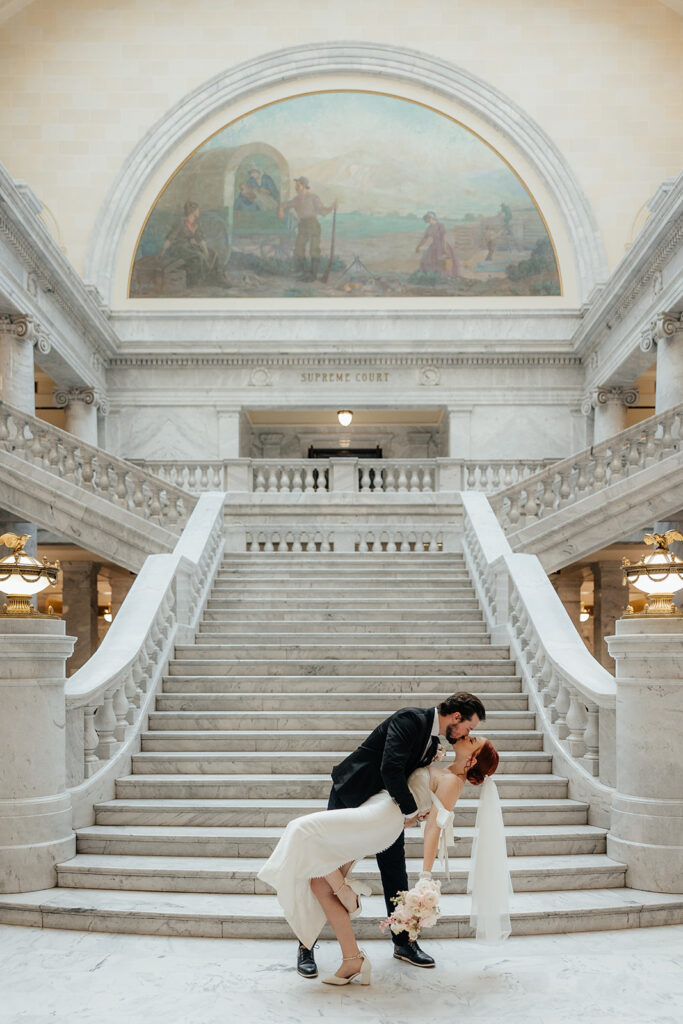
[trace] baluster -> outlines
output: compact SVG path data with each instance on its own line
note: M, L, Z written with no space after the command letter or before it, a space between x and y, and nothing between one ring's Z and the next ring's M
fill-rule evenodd
M509 496L509 504L506 510L507 514L507 521L510 527L515 527L520 519L520 499L521 493L519 490L517 493Z
M430 551L431 547L432 537L430 533L426 532L422 534L422 551Z
M558 502L555 508L562 508L566 505L572 494L572 491L570 483L570 478L573 468L572 469L566 470L559 474L559 487L557 493Z
M559 691L559 677L556 671L552 670L548 684L546 704L549 710L549 715L551 723L556 723L557 715L556 703Z
M586 458L581 458L577 464L578 470L575 485L575 499L579 499L585 495L588 487L588 482L587 471L588 467Z
M407 483L406 467L404 465L400 465L398 472L398 483L397 488L398 492L405 492L408 490Z
M278 492L278 481L277 468L272 465L268 467L267 476L267 493Z
M657 462L657 446L655 442L655 434L654 429L650 428L646 430L645 437L645 442L643 448L643 466L648 467L656 462Z
M558 693L555 701L556 719L555 723L559 740L565 740L570 732L566 721L570 706L570 695L568 686L563 679L558 677Z
M39 431L35 431L32 436L32 442L29 448L30 454L30 460L36 465L42 468L45 464L43 439Z
M321 552L328 552L332 550L333 546L331 543L331 534L327 533L323 533L323 538L321 544Z
M630 439L628 446L627 463L627 474L629 475L640 468L641 458L639 439L634 437Z
M487 491L492 492L499 490L501 485L500 482L501 466L499 463L495 463L489 466Z
M660 437L660 445L661 457L665 457L675 446L673 435L674 415L668 413L661 418L662 433Z
M514 481L513 476L513 464L509 463L505 463L503 467L503 489L506 489L512 485Z
M0 412L0 444L8 441L10 437L10 424L11 414L4 412Z
M382 485L382 490L386 492L396 492L395 475L395 467L388 466L379 471L381 473ZM377 474L375 480L375 489L377 489Z
M418 492L421 490L419 476L419 468L409 468L408 485L409 492Z
M94 725L99 738L97 752L100 759L105 761L110 759L117 745L114 733L117 723L116 715L113 710L113 703L114 693L110 691L103 696L103 703L97 708L94 718Z
M316 488L315 483L315 478L313 472L313 467L311 463L307 463L304 473L304 493L314 493Z
M583 757L583 762L590 774L597 777L599 774L599 709L597 705L590 701L585 701L586 719L586 723L583 737L585 749L585 753Z
M96 752L99 742L99 738L95 726L94 720L97 709L92 706L84 708L84 779L89 778L97 769L99 762Z
M115 691L112 703L112 709L115 715L116 723L114 730L114 737L118 742L122 742L125 738L126 733L128 710L129 705L125 690L127 688L123 682Z
M567 739L567 744L570 754L575 758L582 758L585 752L584 735L587 722L586 710L581 696L575 690L570 693L570 704L566 718L568 732Z
M253 487L254 492L257 493L265 492L265 476L263 468L260 465L255 472L255 479Z
M358 548L359 552L366 553L370 550L368 543L368 535L362 532L359 537L359 541Z
M475 489L476 475L476 466L471 463L466 463L466 486L468 490Z
M292 471L291 492L297 494L302 493L303 489L302 484L302 477L304 473L304 468L294 467Z
M134 664L131 675L134 684L135 690L132 700L134 707L139 709L142 702L142 697L146 690L146 684L147 680L143 666L143 652L141 651ZM134 721L135 716L133 710L132 717Z
M153 522L158 523L161 521L161 506L159 490L158 486L153 486L151 494L151 503L149 509L149 517Z
M426 493L433 493L435 486L435 468L431 466L426 466L423 471L422 491Z
M265 541L263 549L265 553L273 553L274 551L273 534L270 533L265 536ZM262 534L259 538L259 548L261 543L264 543L261 539Z
M280 493L291 493L292 489L291 478L291 471L289 467L284 466L281 470L280 485Z
M362 492L369 489L369 468L361 462L359 469L359 491Z
M594 492L601 491L605 483L606 473L606 465L605 452L601 450L593 455L592 490Z

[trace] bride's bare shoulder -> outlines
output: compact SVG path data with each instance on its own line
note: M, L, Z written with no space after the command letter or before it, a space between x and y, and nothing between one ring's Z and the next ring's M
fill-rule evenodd
M459 792L464 786L464 780L453 771L451 767L435 767L433 766L429 768L430 774L430 787L435 793L440 785L445 785L450 790L457 790Z

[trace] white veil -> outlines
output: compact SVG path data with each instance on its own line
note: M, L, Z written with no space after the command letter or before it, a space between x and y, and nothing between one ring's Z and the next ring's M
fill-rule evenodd
M488 942L500 942L509 936L511 929L509 910L510 895L512 891L507 855L502 813L498 792L493 780L489 775L482 785L476 820L467 890L472 896L472 902L470 923L476 930L476 939Z

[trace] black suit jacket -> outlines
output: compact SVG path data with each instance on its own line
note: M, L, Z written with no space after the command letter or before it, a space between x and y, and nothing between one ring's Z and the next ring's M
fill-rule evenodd
M333 790L342 806L353 807L358 806L382 789L386 789L399 806L405 816L416 814L417 806L407 784L407 777L421 764L426 747L429 741L434 719L434 708L424 709L407 707L399 710L379 725L360 746L332 770Z

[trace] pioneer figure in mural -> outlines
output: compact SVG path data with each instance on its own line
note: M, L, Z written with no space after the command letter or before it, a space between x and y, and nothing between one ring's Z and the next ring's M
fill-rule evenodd
M263 209L269 210L273 210L277 209L280 201L280 195L279 190L273 178L267 172L263 172L254 165L249 170L249 175L246 183L247 189L254 190L256 204Z
M321 228L317 216L325 216L337 208L337 199L328 207L323 205L318 195L311 191L308 178L301 176L294 179L296 195L289 201L278 206L278 218L283 220L286 210L293 209L298 219L298 224L294 252L296 271L302 279L314 281L317 277L320 260L320 246ZM306 270L306 251L308 247L310 262L310 269Z
M208 247L204 234L199 224L200 210L198 203L189 200L184 203L183 216L178 224L169 231L165 238L159 255L163 264L175 263L185 271L187 287L210 282L228 284L216 251Z
M420 271L427 275L436 275L448 277L456 277L459 273L459 265L453 248L446 240L446 230L433 211L429 211L422 217L427 226L422 238L416 247L415 252L419 253L422 246L429 242L429 247L422 255L420 263Z

